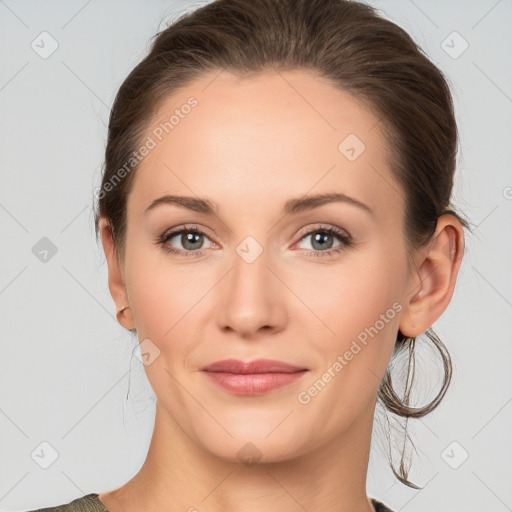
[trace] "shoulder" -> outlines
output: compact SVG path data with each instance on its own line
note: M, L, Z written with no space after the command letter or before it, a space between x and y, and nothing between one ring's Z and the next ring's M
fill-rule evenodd
M76 499L66 504L34 510L27 512L109 512L98 498L98 494L92 493Z
M384 504L381 502L375 499L371 498L371 501L374 506L375 510L375 512L394 512Z

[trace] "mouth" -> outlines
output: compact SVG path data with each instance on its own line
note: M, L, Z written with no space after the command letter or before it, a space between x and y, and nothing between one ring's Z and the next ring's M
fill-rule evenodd
M294 383L310 371L305 368L274 360L260 359L248 362L233 359L229 359L215 362L201 369L209 379L217 385L233 393L243 395L258 395Z

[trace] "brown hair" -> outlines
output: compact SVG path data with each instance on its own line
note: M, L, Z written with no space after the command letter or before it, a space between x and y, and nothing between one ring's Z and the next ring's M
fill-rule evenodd
M120 87L111 110L103 176L95 219L97 237L99 216L108 218L118 258L124 260L126 226L126 204L137 166L126 170L126 162L131 161L160 105L189 82L209 72L226 70L241 77L272 70L307 69L331 81L334 86L347 91L378 115L382 132L387 139L391 166L405 199L405 237L409 256L416 248L424 246L433 238L439 216L452 212L466 229L470 224L450 206L450 200L456 164L458 135L450 90L443 73L435 66L402 28L380 16L375 8L355 1L341 0L215 0L191 12L184 14L155 36L150 52L131 72ZM405 418L423 416L438 406L450 383L452 366L448 350L431 328L425 333L439 351L444 367L444 380L440 391L432 402L421 408L410 408L408 388L402 400L393 389L390 371L396 356L408 348L410 352L407 380L414 369L414 339L407 338L399 331L393 357L380 386L378 397L390 412ZM402 454L399 473L390 465L396 477L410 487L419 488L408 480Z

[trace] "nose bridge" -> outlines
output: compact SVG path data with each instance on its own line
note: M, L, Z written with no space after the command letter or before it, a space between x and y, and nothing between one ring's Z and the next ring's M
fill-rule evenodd
M242 336L249 336L255 333L261 328L275 328L283 322L284 316L284 305L281 301L282 296L278 289L276 278L268 267L272 267L272 253L252 236L248 236L235 247L232 262L232 269L225 282L222 298L219 304L219 311L218 318L221 329L229 328L237 332Z

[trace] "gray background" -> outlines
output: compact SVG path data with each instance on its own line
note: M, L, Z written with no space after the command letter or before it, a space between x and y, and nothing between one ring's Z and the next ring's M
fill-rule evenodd
M0 383L0 511L18 511L64 503L89 492L98 492L121 485L137 472L145 458L153 425L154 397L138 359L130 356L137 341L116 322L114 305L109 293L103 254L93 235L92 193L99 184L110 104L124 77L147 52L149 39L167 20L195 5L191 2L161 1L0 1L0 231L0 321L1 331ZM385 458L385 439L376 426L368 476L368 493L398 511L504 512L512 509L512 345L511 341L512 313L512 170L512 0L446 1L382 0L370 2L408 31L449 78L454 96L461 140L454 200L474 224L474 233L466 238L466 251L452 302L434 327L450 349L454 365L453 383L440 407L425 418L408 422L417 451L410 476L423 490L409 489L394 479ZM50 55L40 55L50 51L54 40L59 47Z

